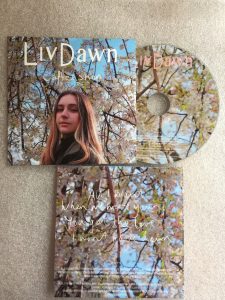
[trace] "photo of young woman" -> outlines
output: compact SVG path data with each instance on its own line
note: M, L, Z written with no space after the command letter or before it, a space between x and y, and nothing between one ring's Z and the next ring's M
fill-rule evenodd
M102 147L97 134L96 125L96 121L92 104L87 96L79 92L71 90L66 90L59 95L55 104L51 122L50 131L46 146L41 156L41 165L47 165L52 164L56 165L61 164L83 164L87 165L100 164L104 163Z

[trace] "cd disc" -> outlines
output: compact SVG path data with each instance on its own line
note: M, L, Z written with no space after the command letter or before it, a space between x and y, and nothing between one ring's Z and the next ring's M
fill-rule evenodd
M137 49L137 127L138 131L137 152L137 161L153 164L166 164L183 159L194 153L208 140L214 129L218 115L219 105L219 100L217 88L211 74L205 65L198 59L183 49L170 45L152 45Z

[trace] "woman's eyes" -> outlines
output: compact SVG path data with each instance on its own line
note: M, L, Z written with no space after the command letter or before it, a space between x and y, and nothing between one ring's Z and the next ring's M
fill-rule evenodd
M76 108L70 107L72 108L67 108L68 111L73 112L78 112L78 108ZM56 110L56 112L63 112L64 110L64 108L62 107L58 107Z

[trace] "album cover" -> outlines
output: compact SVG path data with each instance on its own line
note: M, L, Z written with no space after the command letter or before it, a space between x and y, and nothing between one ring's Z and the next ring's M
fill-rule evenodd
M133 39L81 38L21 37L8 37L8 160L11 165L82 164L88 165L99 164L127 163L134 162L135 158L136 124L135 111L135 73L136 63L135 56L136 43Z
M88 297L121 298L183 298L183 210L182 177L182 169L174 168L169 169L123 166L89 166L77 167L58 166L57 175L56 219L55 238L55 260L54 283L56 297Z

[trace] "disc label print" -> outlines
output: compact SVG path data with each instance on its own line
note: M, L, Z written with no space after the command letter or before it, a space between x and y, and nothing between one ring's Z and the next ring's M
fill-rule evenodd
M138 64L137 69L137 124L138 134L137 161L153 164L166 164L183 159L194 153L208 140L214 129L218 115L219 105L219 99L216 84L206 66L194 56L184 50L171 45L153 45L137 49L137 60Z

